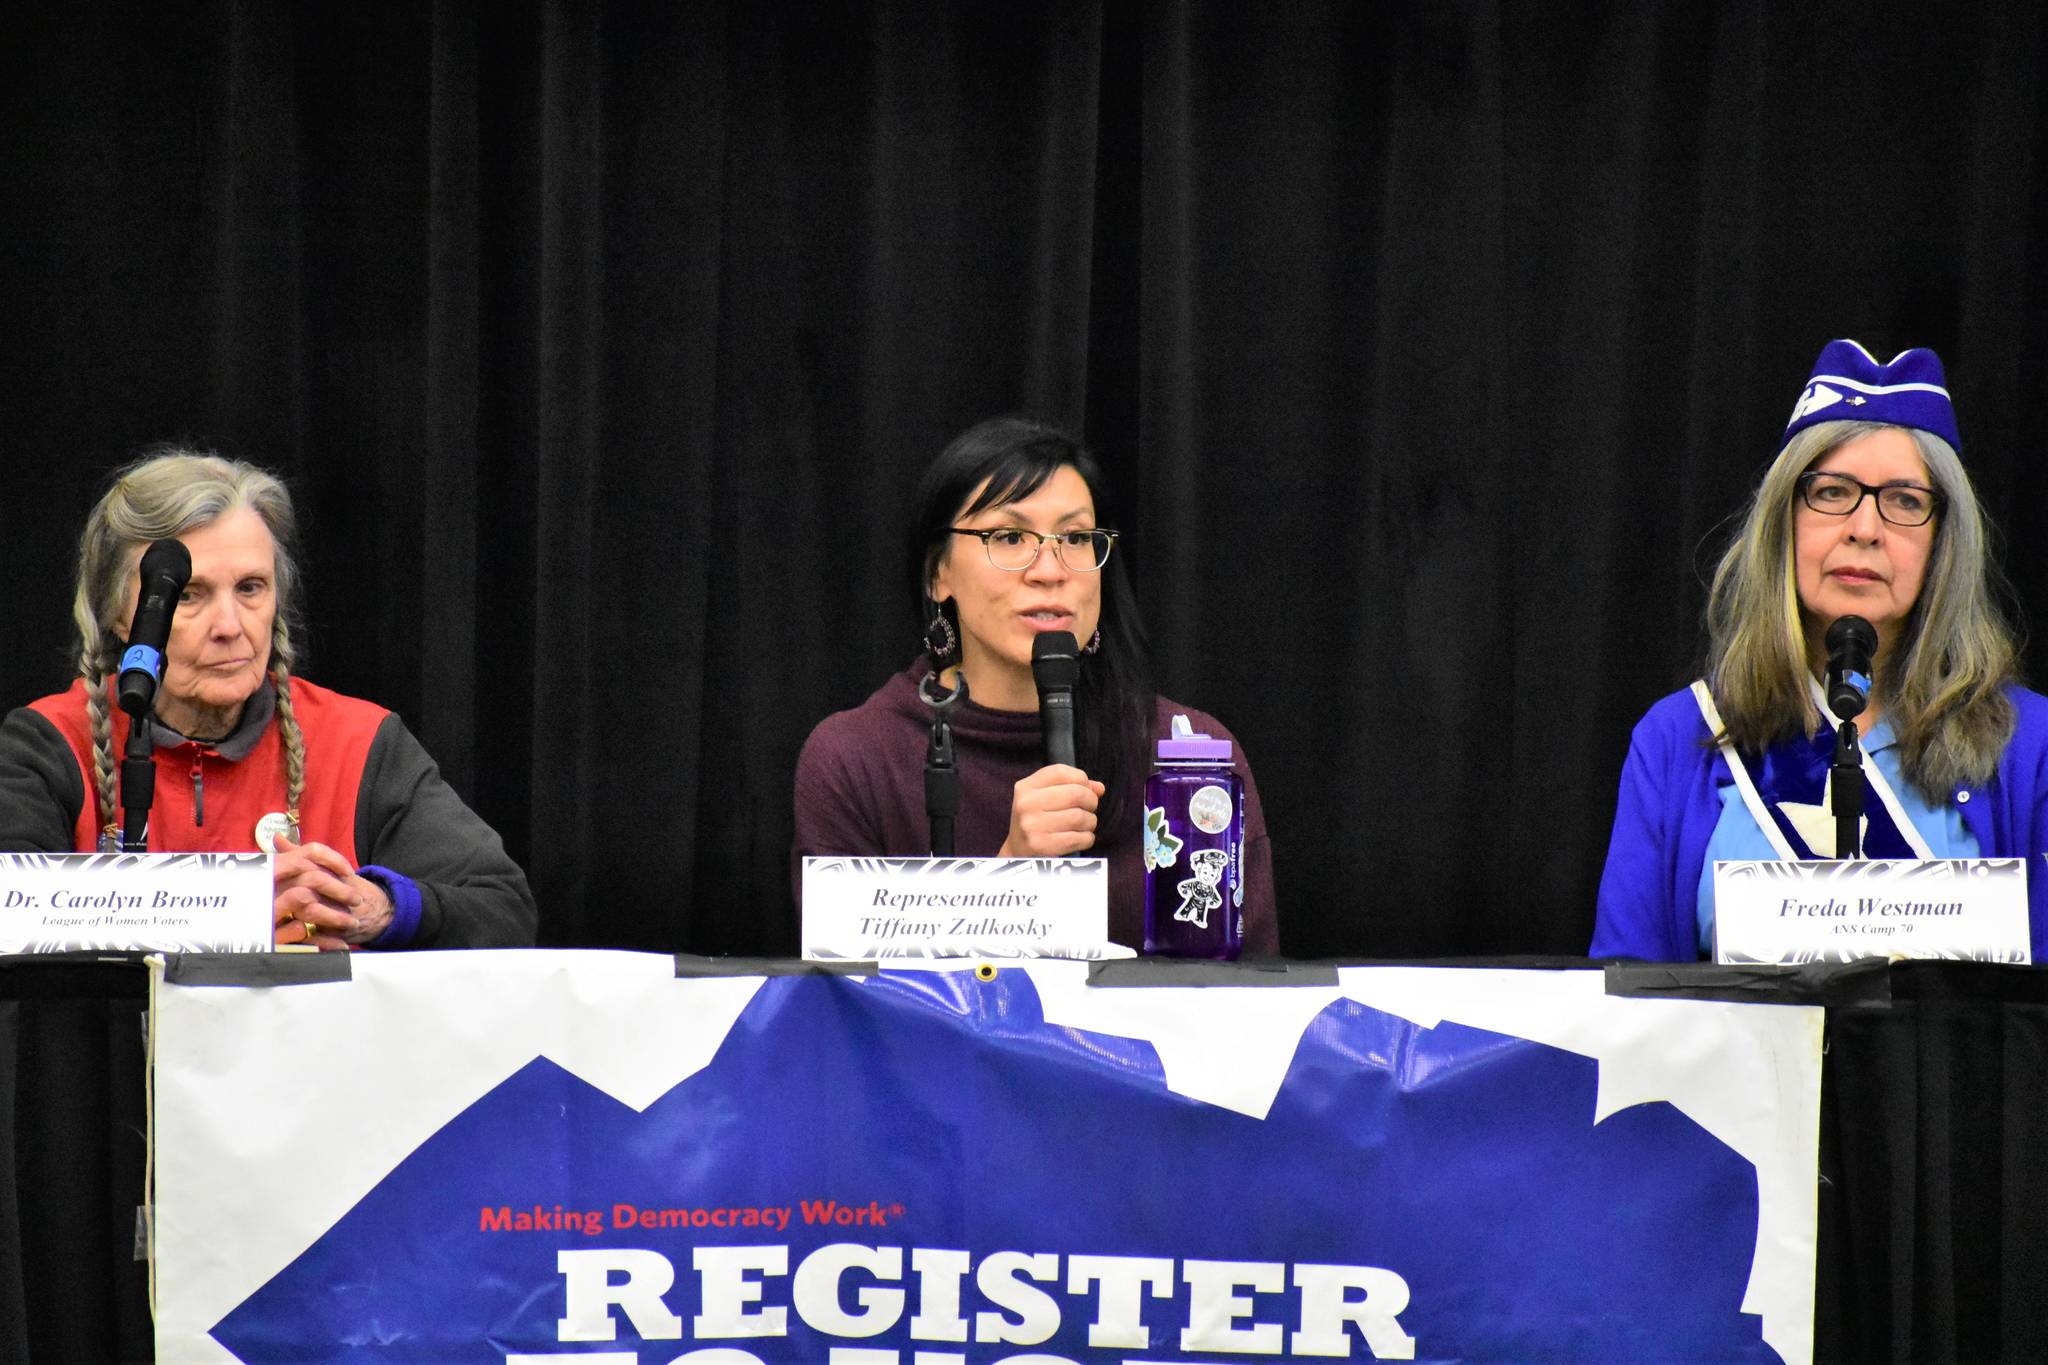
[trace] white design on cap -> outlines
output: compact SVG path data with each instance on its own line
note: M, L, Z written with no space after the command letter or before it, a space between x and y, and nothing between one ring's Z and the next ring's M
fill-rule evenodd
M1826 408L1842 401L1844 395L1824 384L1816 382L1811 384L1798 403L1789 421L1795 422L1812 413Z
M1844 376L1827 375L1815 377L1813 382L1817 385L1833 384L1871 395L1882 395L1906 392L1925 392L1939 395L1945 399L1950 397L1949 390L1939 385L1923 382L1906 382L1886 385L1869 383Z

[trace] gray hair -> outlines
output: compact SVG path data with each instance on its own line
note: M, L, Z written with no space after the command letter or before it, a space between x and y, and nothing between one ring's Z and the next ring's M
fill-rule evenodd
M255 510L269 530L275 550L275 612L271 645L271 672L288 769L287 807L295 826L303 787L304 747L291 706L289 682L293 658L291 632L296 610L298 576L294 552L296 521L289 492L279 478L256 465L182 447L161 446L119 471L88 517L80 541L73 614L79 637L78 670L86 685L93 738L99 821L104 825L116 812L110 705L124 639L131 587L129 557L139 545L183 535L243 506Z
M1886 667L1875 680L1876 697L1898 734L1904 771L1914 787L1931 802L1946 802L1955 786L1989 779L2017 721L2004 687L2017 677L2017 643L1997 599L1989 526L1958 454L1944 439L1916 428L1900 428L1913 440L1941 502L1920 595L1902 624ZM1792 530L1798 477L1832 451L1888 424L1831 421L1805 429L1789 441L1765 474L1739 530L1716 569L1706 611L1709 640L1707 678L1731 740L1751 752L1819 725L1807 682L1815 661L1801 621Z

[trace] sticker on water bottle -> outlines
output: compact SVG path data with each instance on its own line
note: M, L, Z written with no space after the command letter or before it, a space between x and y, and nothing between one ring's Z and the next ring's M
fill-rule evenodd
M1194 875L1178 884L1176 889L1181 898L1181 903L1173 918L1206 930L1210 912L1221 907L1224 902L1219 886L1229 861L1228 854L1221 849L1200 849L1190 856L1190 869Z
M1233 812L1229 791L1221 785L1211 784L1199 788L1190 799L1188 808L1189 820L1200 830L1211 835L1222 833L1229 827Z
M1159 807L1147 807L1145 811L1145 827L1143 847L1144 865L1148 873L1159 867L1170 867L1176 863L1178 852L1185 842L1170 831L1164 809Z

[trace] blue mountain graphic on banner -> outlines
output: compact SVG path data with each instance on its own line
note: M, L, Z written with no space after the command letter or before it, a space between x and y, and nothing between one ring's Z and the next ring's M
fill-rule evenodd
M1755 1317L1739 1312L1757 1232L1757 1180L1752 1166L1667 1104L1636 1105L1594 1126L1596 1063L1577 1054L1450 1023L1429 1029L1342 999L1308 1027L1270 1114L1259 1120L1170 1093L1150 1044L1046 1024L1028 973L1006 969L987 983L966 972L891 972L869 979L787 976L765 982L710 1063L638 1114L543 1057L521 1068L426 1141L306 1251L220 1321L211 1335L244 1361L504 1362L508 1355L612 1351L654 1365L724 1346L763 1362L827 1362L835 1345L991 1363L1013 1358L1166 1362L1244 1357L1182 1348L1193 1293L1182 1270L1197 1261L1380 1267L1405 1280L1411 1299L1397 1317L1419 1360L1772 1361ZM911 1248L942 1249L976 1265L1002 1251L1057 1257L1023 1282L1049 1299L1058 1325L1036 1345L913 1339L912 1315L1021 1318L983 1296L974 1270L950 1278L958 1304L921 1303ZM561 1340L568 1289L557 1255L626 1248L658 1253L675 1271L661 1299L681 1334L644 1341L621 1310L612 1342ZM793 1304L795 1271L816 1248L836 1243L904 1249L898 1278L847 1270L835 1294L840 1312L859 1315L875 1287L900 1290L904 1306L886 1329L860 1340L817 1330ZM787 1273L751 1272L750 1314L786 1309L786 1336L711 1339L693 1331L705 1289L692 1255L713 1247L786 1247ZM1069 1257L1169 1260L1171 1297L1138 1297L1147 1346L1111 1350L1088 1344L1098 1296L1069 1291ZM1302 1295L1290 1277L1274 1293L1246 1286L1240 1327L1298 1327ZM1355 1329L1350 1359L1372 1358Z

